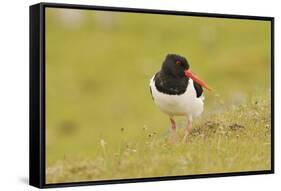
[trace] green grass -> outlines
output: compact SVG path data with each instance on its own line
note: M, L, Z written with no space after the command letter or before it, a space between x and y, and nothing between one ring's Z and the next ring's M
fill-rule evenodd
M46 153L47 183L120 178L128 178L237 171L270 169L270 109L269 105L270 75L270 21L245 20L155 15L148 14L144 15L120 13L107 14L100 12L82 11L80 23L69 24L57 9L47 9L46 14ZM202 117L194 120L194 131L187 144L170 144L167 140L170 125L167 116L159 111L151 99L148 86L150 78L160 69L163 60L168 53L176 53L187 57L192 70L212 87L213 91L205 91L205 107ZM179 137L183 136L184 119L179 118Z
M139 133L138 139L134 140L128 140L125 135L125 129L120 130L120 137L117 148L106 140L102 139L98 143L98 151L95 158L65 158L56 162L55 164L47 168L47 182L51 183L115 179L135 178L165 176L199 174L229 172L253 171L260 170L269 170L271 163L271 139L270 135L271 129L270 112L270 100L264 97L258 97L248 100L247 104L242 104L222 113L213 114L203 118L195 123L193 132L188 138L187 144L180 141L183 136L183 128L178 130L179 140L176 144L171 144L168 138L169 134L164 135L156 132L149 128L143 128Z

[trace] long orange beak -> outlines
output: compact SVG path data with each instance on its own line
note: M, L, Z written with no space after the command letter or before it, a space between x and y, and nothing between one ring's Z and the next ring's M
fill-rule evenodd
M199 79L199 77L198 77L194 74L188 69L188 70L183 71L185 72L185 76L189 77L190 78L197 83L208 90L212 90L211 89L203 80Z

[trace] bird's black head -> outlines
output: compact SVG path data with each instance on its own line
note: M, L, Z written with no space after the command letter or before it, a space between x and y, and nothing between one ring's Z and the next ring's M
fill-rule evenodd
M189 65L187 59L179 55L173 54L168 54L165 59L162 65L161 71L168 75L172 77L179 78L185 77L185 71L189 69Z

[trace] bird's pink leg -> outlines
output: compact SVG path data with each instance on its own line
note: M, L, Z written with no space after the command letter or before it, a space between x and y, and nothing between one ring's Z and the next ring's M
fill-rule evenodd
M171 142L174 143L178 142L177 141L176 127L176 123L174 119L171 117L170 116L171 125L172 123L171 130L171 135L170 139L171 137Z
M187 125L185 129L185 134L184 135L183 142L186 143L187 142L187 138L190 133L191 133L192 129L192 121L190 118L187 123Z

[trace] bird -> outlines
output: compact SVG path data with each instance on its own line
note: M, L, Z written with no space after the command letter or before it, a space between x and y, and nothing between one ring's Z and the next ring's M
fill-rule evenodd
M186 117L187 121L184 133L183 141L187 142L187 136L191 133L192 129L192 122L194 118L199 117L202 113L204 109L204 103L203 88L211 91L211 88L202 80L197 76L190 70L190 66L186 58L177 54L168 54L165 58L162 64L160 71L155 74L150 80L149 86L151 95L154 102L159 109L163 112L168 115L171 123L171 140L173 143L177 142L177 136L176 132L177 128L175 118L177 116L182 116Z

